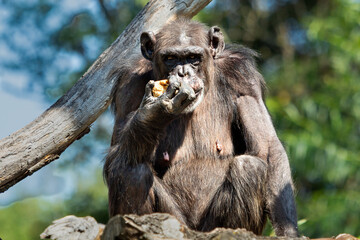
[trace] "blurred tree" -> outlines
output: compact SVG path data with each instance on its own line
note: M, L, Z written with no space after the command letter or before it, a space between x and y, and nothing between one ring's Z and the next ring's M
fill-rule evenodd
M214 1L195 18L208 24L221 26L228 41L240 43L250 47L262 54L258 66L268 82L269 93L267 103L280 137L288 151L298 192L297 197L299 219L307 219L300 227L302 234L311 237L331 236L344 232L360 236L360 174L357 170L360 166L360 59L360 2L356 0L240 0ZM16 94L23 91L41 91L48 100L52 101L62 95L81 75L97 57L119 34L146 2L146 0L102 0L84 1L22 0L0 1L0 44L7 55L0 63L0 69L17 72L23 72L27 80L24 89L10 81L6 81L5 86ZM90 134L77 143L55 164L60 165L62 171L76 171L78 182L76 191L55 203L42 200L26 200L0 210L0 227L0 233L4 239L37 239L40 231L54 219L68 214L91 215L101 222L107 222L106 191L101 179L101 166L99 162L108 144L112 127L107 117L98 120ZM96 158L97 164L94 171L86 166L88 158ZM18 224L19 219L32 219Z
M359 94L360 86L359 76L360 54L360 1L293 1L289 0L277 1L264 0L250 1L229 1L215 2L215 7L209 10L210 14L205 11L198 17L204 21L223 26L230 41L242 43L253 48L261 53L260 67L267 80L270 91L267 103L281 138L287 147L298 191L297 195L299 218L304 218L308 221L300 226L302 233L310 237L316 237L336 235L340 232L348 232L356 235L360 235L360 180L358 171L360 162L359 156L360 146L359 140L360 136Z

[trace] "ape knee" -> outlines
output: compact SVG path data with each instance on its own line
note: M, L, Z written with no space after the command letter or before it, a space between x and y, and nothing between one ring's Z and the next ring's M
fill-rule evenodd
M245 228L252 231L257 234L261 234L266 222L265 205L266 183L267 163L256 157L248 155L243 155L239 156L236 156L230 164L226 178L221 186L213 198L200 223L200 229L203 231L209 231L218 226L228 228Z
M265 161L260 158L249 155L241 155L235 157L231 165L230 164L230 169L233 169L240 172L241 175L245 175L244 174L255 177L256 176L264 180L266 180L265 179L267 175L268 165Z

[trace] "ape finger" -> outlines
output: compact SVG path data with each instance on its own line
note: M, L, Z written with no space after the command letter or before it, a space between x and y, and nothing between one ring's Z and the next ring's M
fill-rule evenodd
M169 98L169 99L174 98L174 97L179 91L181 84L180 82L176 81L177 82L170 83L169 88L168 86L166 93L165 91L165 96Z
M180 89L179 93L174 97L172 103L173 101L174 109L177 110L175 111L179 113L182 111L194 100L196 96L194 91L188 84L184 83L182 83L182 87Z
M147 97L151 97L152 95L152 90L155 84L155 81L154 80L150 80L146 85L145 90L145 95L143 96Z

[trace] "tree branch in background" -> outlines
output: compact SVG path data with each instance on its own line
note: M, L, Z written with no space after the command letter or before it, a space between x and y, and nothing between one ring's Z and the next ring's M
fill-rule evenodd
M104 0L98 0L98 2L105 16L109 23L109 24L113 24L114 23L112 15L106 7L105 5Z
M155 31L163 26L166 22L179 16L192 17L208 4L212 0L153 0L148 3L110 47L104 51L89 69L67 93L35 120L23 128L0 141L0 192L3 192L18 182L59 157L64 150L75 141L90 131L90 125L107 109L111 101L111 93L117 79L109 74L126 62L130 54L139 53L139 36L144 31L150 30Z

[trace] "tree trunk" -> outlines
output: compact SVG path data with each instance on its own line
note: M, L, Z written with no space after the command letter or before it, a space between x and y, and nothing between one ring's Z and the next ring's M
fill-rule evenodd
M4 191L21 180L59 157L64 150L75 141L90 131L90 126L109 105L112 98L111 93L117 79L110 74L121 64L126 62L130 55L140 53L139 36L144 31L150 30L155 32L167 22L180 16L192 17L208 4L212 0L153 0L148 3L110 47L103 52L95 62L73 87L53 105L35 120L23 128L0 141L0 193Z

